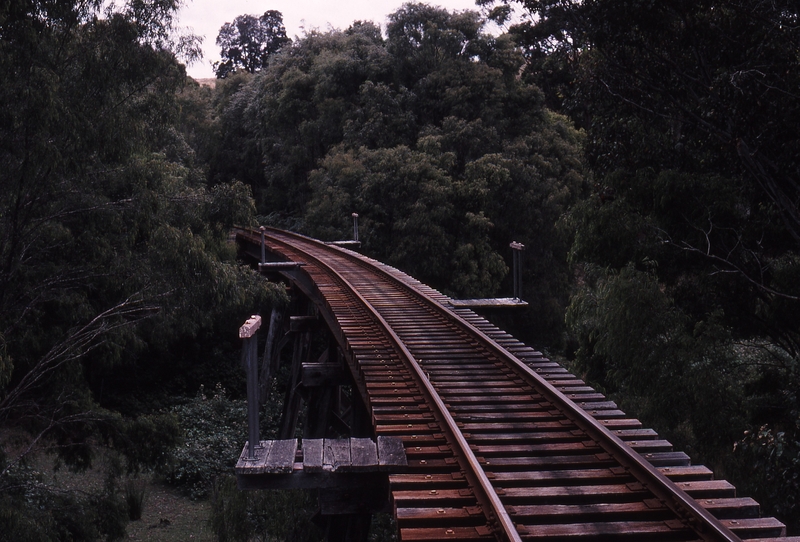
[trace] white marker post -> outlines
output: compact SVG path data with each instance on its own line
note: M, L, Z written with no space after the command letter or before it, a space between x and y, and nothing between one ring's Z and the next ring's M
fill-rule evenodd
M245 369L247 373L247 406L249 439L248 444L248 460L256 460L255 449L260 442L259 431L258 362L257 347L257 332L261 325L262 320L259 315L253 315L239 328L239 337L244 340L243 345L243 358Z

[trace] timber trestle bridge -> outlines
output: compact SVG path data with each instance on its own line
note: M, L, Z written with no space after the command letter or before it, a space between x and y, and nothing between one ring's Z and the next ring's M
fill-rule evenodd
M236 229L241 255L262 262L262 270L284 280L293 294L293 318L281 325L306 341L296 339L279 440L261 441L251 432L251 440L260 443L256 450L246 446L237 465L238 484L244 489L318 487L322 512L339 518L327 532L328 540L364 540L370 512L388 502L396 518L400 541L533 540L779 540L800 542L800 537L786 538L783 523L761 515L757 501L736 495L735 488L703 466L691 465L688 456L619 410L617 406L556 363L497 328L471 310L454 307L451 299L393 268L345 249L284 231L263 229ZM281 317L273 313L261 371L274 372ZM307 340L315 326L323 331L324 354L316 355ZM294 438L302 402L306 403L302 445ZM362 452L373 457L372 463L359 463Z

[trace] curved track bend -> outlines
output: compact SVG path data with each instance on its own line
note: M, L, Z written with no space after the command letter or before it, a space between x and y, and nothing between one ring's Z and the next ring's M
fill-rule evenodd
M392 498L402 541L489 540L765 540L784 536L784 526L773 518L761 518L756 501L735 496L735 488L725 481L714 480L708 468L690 465L687 455L672 450L671 445L624 413L582 381L469 310L452 308L449 298L390 267L352 252L284 231L266 229L266 245L271 257L300 262L324 301L325 312L372 418L375 434L402 437L411 472L390 476ZM261 233L250 230L237 230L237 239L252 249L261 245Z

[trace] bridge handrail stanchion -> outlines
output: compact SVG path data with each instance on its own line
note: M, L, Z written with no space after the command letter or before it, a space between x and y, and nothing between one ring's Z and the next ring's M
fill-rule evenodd
M266 263L266 244L265 233L266 227L262 226L258 229L260 229L261 237L261 262L262 264Z
M358 220L358 213L353 212L351 216L352 216L353 220L353 241L359 241Z
M261 316L253 315L239 328L239 336L243 341L243 349L242 353L244 367L247 372L247 404L248 426L248 455L247 459L252 460L256 459L255 448L260 444L259 427L259 392L258 369L257 340L257 332L261 325Z
M522 252L525 248L525 245L517 242L513 242L508 245L512 248L513 256L513 261L512 265L513 269L513 298L521 302L522 290L522 269L521 260Z

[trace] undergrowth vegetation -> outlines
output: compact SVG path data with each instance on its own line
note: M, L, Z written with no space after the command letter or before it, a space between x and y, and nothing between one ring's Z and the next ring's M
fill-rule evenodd
M173 407L172 412L177 415L183 434L183 443L175 448L165 471L165 479L169 484L183 488L192 499L205 498L210 494L213 483L217 477L231 473L241 452L247 430L246 401L241 399L231 399L224 388L219 383L208 393L202 385L195 397L183 404Z

